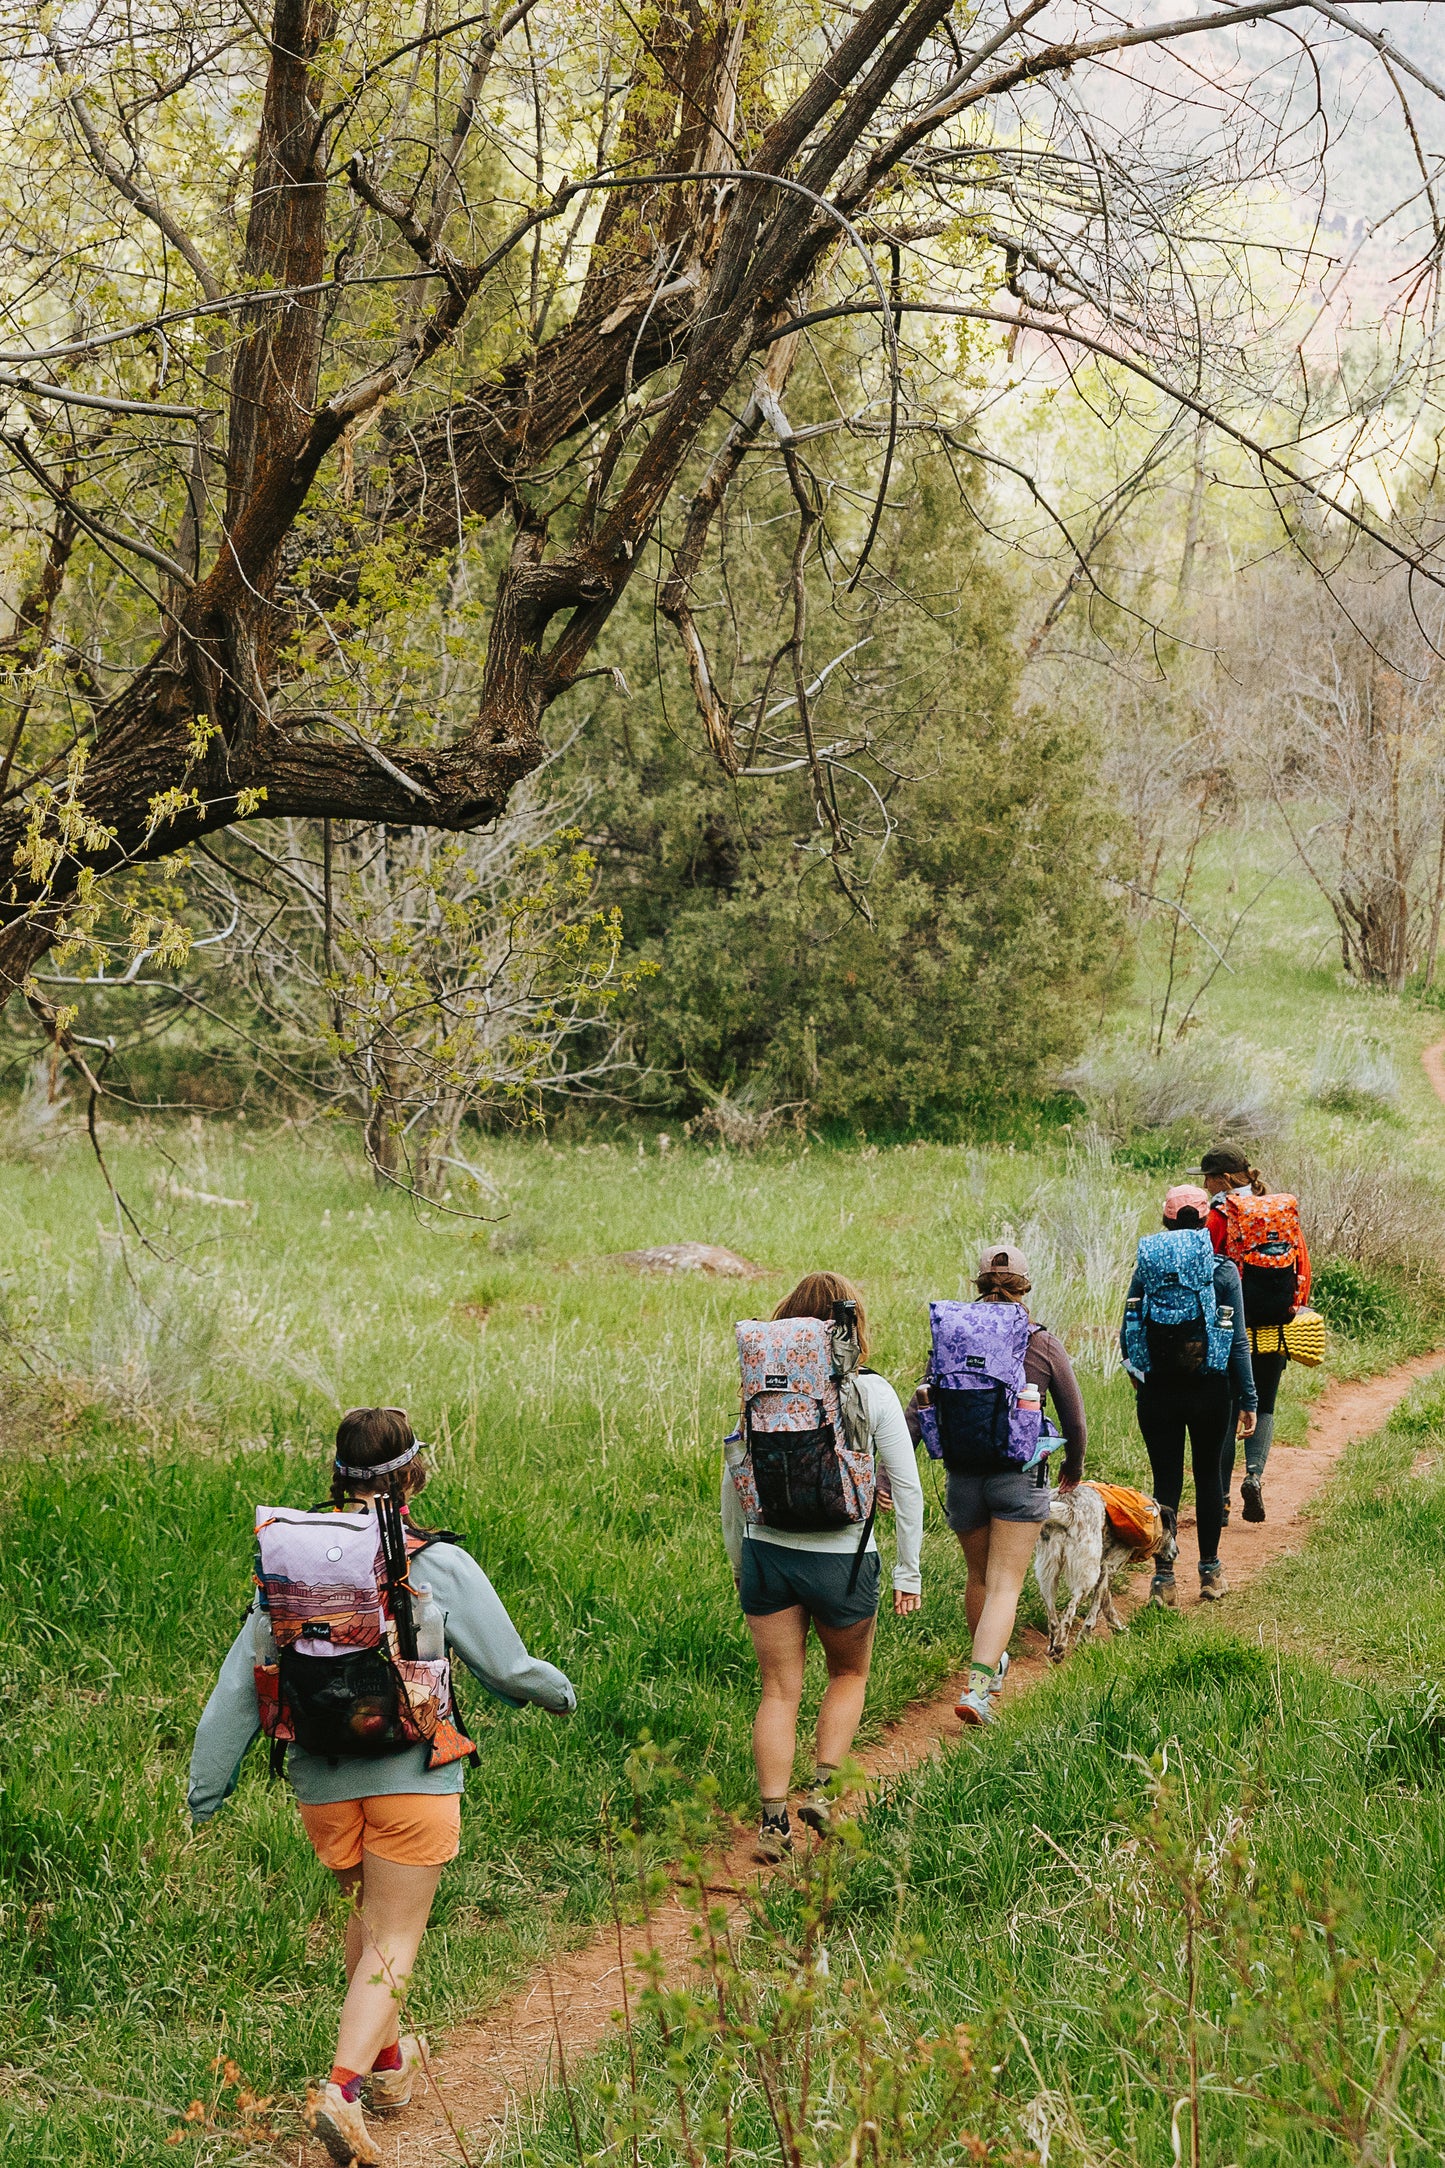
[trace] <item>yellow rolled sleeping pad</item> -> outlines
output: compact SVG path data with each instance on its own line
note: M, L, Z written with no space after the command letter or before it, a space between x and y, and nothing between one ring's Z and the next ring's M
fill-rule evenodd
M1290 1359L1308 1367L1315 1367L1323 1362L1326 1350L1326 1324L1319 1311L1306 1307L1298 1310L1293 1318L1282 1326L1259 1326L1251 1328L1251 1337L1255 1351L1262 1354L1287 1353Z

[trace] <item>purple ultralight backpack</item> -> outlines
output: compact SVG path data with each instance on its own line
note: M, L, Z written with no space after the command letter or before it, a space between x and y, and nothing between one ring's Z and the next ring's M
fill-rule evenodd
M942 1301L929 1304L932 1348L927 1376L931 1405L918 1411L921 1432L929 1454L960 1473L986 1474L1033 1467L1048 1454L1060 1436L1039 1409L1020 1409L1019 1395L1025 1383L1024 1359L1033 1325L1026 1309L1018 1303Z

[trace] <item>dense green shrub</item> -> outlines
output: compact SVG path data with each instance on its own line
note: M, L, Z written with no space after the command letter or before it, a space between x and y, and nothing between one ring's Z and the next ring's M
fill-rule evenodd
M1397 1328L1407 1308L1401 1292L1386 1280L1343 1258L1331 1256L1318 1266L1313 1275L1312 1301L1334 1329L1355 1339Z
M1009 597L981 561L950 468L923 460L897 488L881 579L856 607L822 593L814 648L823 657L861 643L817 698L816 733L834 742L870 740L836 786L841 802L872 828L834 869L806 771L732 785L707 753L677 657L654 650L651 625L631 629L630 679L658 676L657 701L613 702L570 758L590 797L588 828L602 865L603 902L620 904L631 944L661 966L634 1006L635 1039L658 1104L689 1111L719 1091L805 1105L810 1119L874 1126L949 1126L964 1114L1036 1091L1095 1023L1121 944L1105 882L1116 830L1095 785L1096 749L1081 723L1018 704ZM729 559L729 595L756 654L784 634L790 522L776 503L738 539Z

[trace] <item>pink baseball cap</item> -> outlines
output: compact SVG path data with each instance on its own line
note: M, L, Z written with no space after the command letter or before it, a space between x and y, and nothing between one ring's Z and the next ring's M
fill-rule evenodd
M1191 1208L1202 1216L1208 1213L1212 1200L1204 1189L1195 1185L1186 1183L1171 1187L1166 1194L1163 1209L1163 1218L1167 1223L1176 1219L1180 1211Z

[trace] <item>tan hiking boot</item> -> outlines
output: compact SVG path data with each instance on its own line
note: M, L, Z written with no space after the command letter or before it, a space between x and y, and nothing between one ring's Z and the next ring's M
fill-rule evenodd
M754 1855L762 1864L777 1865L791 1854L793 1847L792 1830L786 1809L779 1817L763 1817Z
M400 2069L386 2071L373 2071L367 2081L368 2106L374 2114L387 2115L398 2113L411 2104L416 2074L422 2066L428 2043L413 2036L403 2036L399 2042L402 2058Z
M338 2085L328 2080L323 2086L308 2091L303 2120L341 2168L381 2168L382 2156L367 2129L360 2102L348 2102Z

